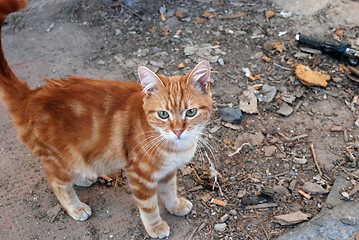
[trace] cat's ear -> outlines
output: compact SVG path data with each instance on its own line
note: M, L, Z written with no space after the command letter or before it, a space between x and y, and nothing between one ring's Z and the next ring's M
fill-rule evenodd
M143 88L143 93L144 91L147 95L151 95L159 86L163 86L163 84L159 77L152 71L149 69L143 66L140 66L138 69L138 74L141 84Z
M203 93L207 93L209 92L210 72L210 65L208 61L207 60L203 60L195 66L195 67L190 73L188 78L187 79L187 84L192 84L197 88L201 89Z

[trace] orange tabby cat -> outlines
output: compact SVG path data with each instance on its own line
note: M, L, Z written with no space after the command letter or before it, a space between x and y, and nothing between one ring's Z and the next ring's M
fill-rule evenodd
M91 214L90 207L80 201L73 188L73 184L87 187L96 181L98 175L112 172L121 168L126 171L130 186L139 208L141 218L148 234L153 238L169 236L169 226L160 218L158 206L158 196L162 201L171 214L182 216L190 212L193 203L177 195L176 186L176 169L192 159L202 130L209 119L212 109L212 102L209 84L210 76L210 67L208 61L201 61L188 75L167 77L162 75L157 75L145 67L139 67L138 72L141 83L110 81L99 81L76 77L58 80L46 80L47 84L32 91L25 82L20 82L8 66L0 44L0 95L10 111L19 137L42 161L48 179L58 200L69 215L76 220L85 221ZM26 0L0 0L0 28L7 15L26 6Z

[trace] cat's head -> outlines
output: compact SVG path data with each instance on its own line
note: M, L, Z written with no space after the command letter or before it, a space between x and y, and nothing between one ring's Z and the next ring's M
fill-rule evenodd
M168 141L182 144L191 143L196 141L210 117L212 110L212 98L209 85L210 79L210 66L208 61L201 61L188 75L167 77L163 75L158 75L145 67L139 67L138 71L142 86L145 94L143 107L145 111L148 123Z

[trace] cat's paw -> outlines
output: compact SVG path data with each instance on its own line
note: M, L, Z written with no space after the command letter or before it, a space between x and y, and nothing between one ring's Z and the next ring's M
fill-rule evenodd
M147 232L150 236L152 238L164 238L169 236L170 230L169 226L168 225L165 221L161 220L159 222L154 224L147 227L145 227Z
M84 221L88 219L91 215L92 214L91 209L87 204L80 202L82 203L78 206L70 208L67 209L67 213L74 219L80 221Z
M188 200L182 197L177 200L180 202L176 205L175 205L168 209L168 211L172 214L179 216L184 216L190 212L192 208L193 204Z

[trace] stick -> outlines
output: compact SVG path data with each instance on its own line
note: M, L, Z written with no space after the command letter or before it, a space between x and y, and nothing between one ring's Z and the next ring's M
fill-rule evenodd
M187 240L191 240L192 239L194 235L197 231L200 226L199 224L196 228L195 226L195 228L192 232L188 237Z
M228 155L228 157L230 157L240 152L243 146L247 145L251 147L252 150L253 148L250 143L243 143L236 151Z
M310 200L311 198L311 196L303 191L302 190L298 190L298 194L299 193L305 197L306 198Z
M269 236L268 236L267 232L264 227L260 218L258 215L256 208L254 208L256 215L262 227L263 231L264 231L266 236L268 240L270 240Z
M244 229L242 225L240 225L241 230L252 240L256 240L254 238L247 233Z
M317 161L316 154L315 156L314 148L312 143L310 143L310 147L312 152L313 158L315 162L317 168L320 175L322 176L323 174Z
M307 134L303 134L301 135L297 135L299 136L292 137L290 141L292 141L299 140L299 139L308 137L308 135Z

